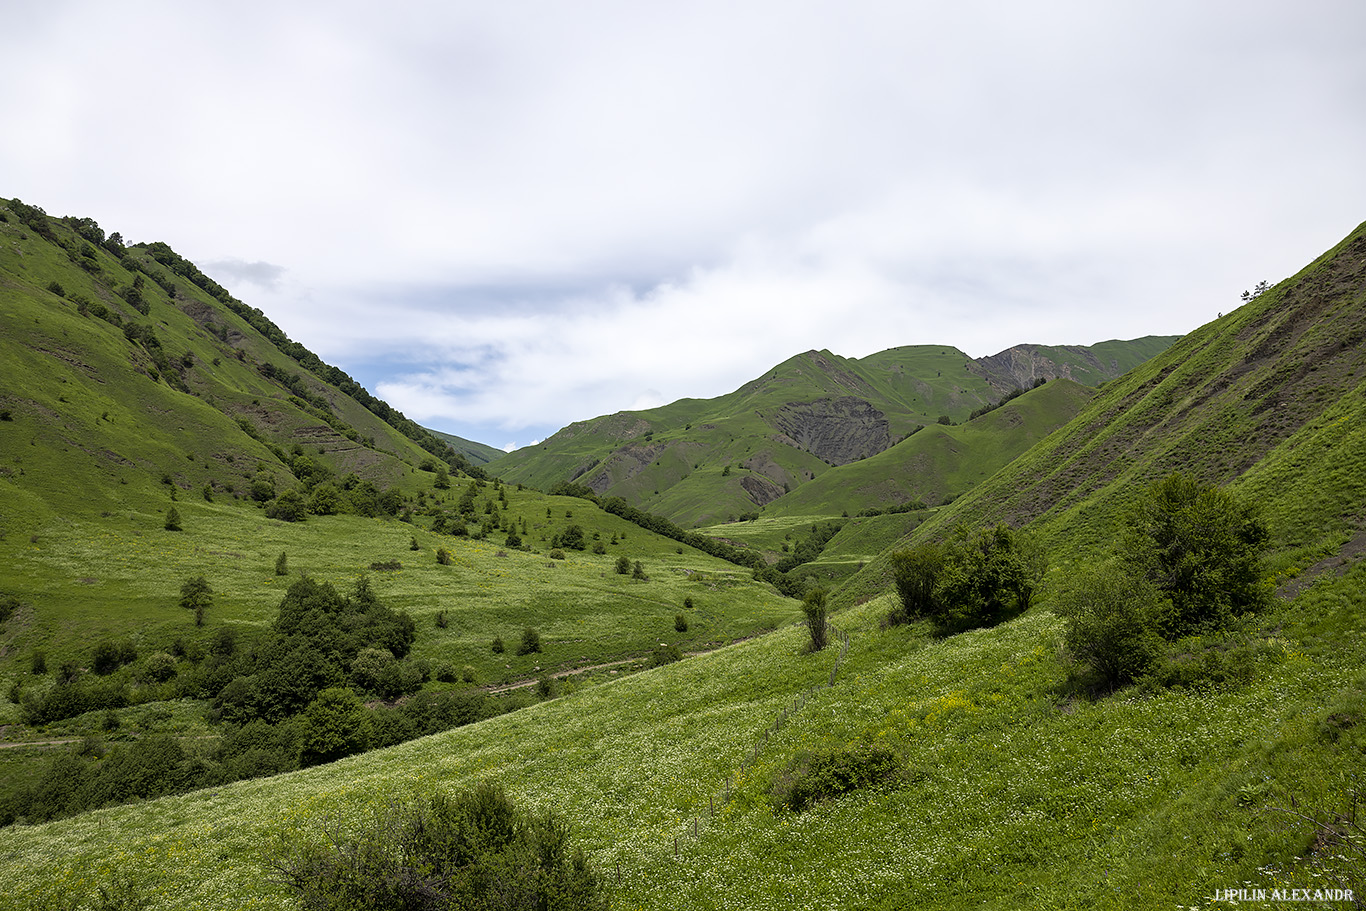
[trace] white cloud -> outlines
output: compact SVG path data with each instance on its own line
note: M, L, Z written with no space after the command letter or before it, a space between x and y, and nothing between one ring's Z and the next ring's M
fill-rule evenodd
M130 240L166 240L323 357L372 373L372 388L410 416L472 438L545 433L572 420L681 397L719 395L808 347L856 357L893 345L934 341L983 355L1022 341L1069 343L1185 331L1232 307L1241 289L1294 272L1363 219L1366 62L1358 47L1366 10L1357 0L1191 4L1174 2L902 3L499 4L408 2L375 12L359 2L201 6L150 0L130 8L70 0L29 6L8 20L10 68L45 78L0 83L0 112L14 141L0 147L6 191L58 214L90 215ZM140 93L152 110L112 103L93 85Z

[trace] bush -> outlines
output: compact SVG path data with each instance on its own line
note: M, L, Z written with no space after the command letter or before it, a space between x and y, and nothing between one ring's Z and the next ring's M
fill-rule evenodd
M626 555L622 555L617 558L615 566L615 570L617 574L626 575L630 573L631 569L631 560Z
M1170 602L1146 579L1128 574L1112 563L1082 571L1072 588L1058 596L1058 611L1070 620L1065 642L1072 656L1092 671L1098 684L1110 687L1131 683L1153 670L1161 659L1164 643L1159 633L1172 609Z
M660 645L655 647L648 663L649 668L653 668L676 662L682 659L682 654L680 649L675 645Z
M526 628L522 635L521 641L517 650L517 655L522 656L529 654L542 652L542 647L540 637L538 631L533 628Z
M499 787L483 783L473 790L450 796L437 792L425 800L404 804L394 803L378 813L367 830L350 835L329 828L314 838L288 841L270 863L277 876L294 894L303 909L399 911L446 908L528 911L553 908L562 911L606 911L607 897L600 879L590 870L582 853L569 847L568 827L553 814L533 815L517 810Z
M775 780L772 793L778 804L794 812L801 812L815 802L836 798L852 791L895 781L900 775L900 761L892 749L878 745L860 745L844 749L813 754L807 753L799 754Z
M185 581L181 587L180 607L194 611L196 626L203 626L205 611L213 604L213 590L203 575Z
M1225 491L1177 474L1152 483L1130 518L1130 527L1120 550L1129 570L1146 578L1172 601L1174 611L1163 633L1169 640L1197 632L1224 629L1236 615L1259 609L1270 600L1270 588L1264 576L1262 558L1269 536L1268 528L1253 505L1244 504Z
M303 718L300 761L305 766L328 762L365 750L371 745L372 725L369 713L356 696L348 689L335 687L321 691L306 709Z
M552 548L548 555L550 559L559 560L565 560L565 553L559 548Z
M285 576L289 574L287 553L282 551L275 563L274 571L276 576Z
M505 650L505 646L501 637L495 637L491 645L492 652L496 654L503 654Z
M821 651L827 645L827 592L822 588L814 588L806 594L802 605L810 638L811 651Z
M137 652L132 642L127 640L120 642L113 642L107 641L99 643L94 650L91 662L91 670L98 675L105 676L136 660Z
M1027 609L1032 601L1035 571L1014 532L1003 524L992 528L983 528L974 533L960 526L945 547L934 585L931 616L942 634L998 624L1015 616Z
M165 516L163 525L166 531L183 531L180 514L173 505L168 510Z
M436 561L439 565L448 566L453 562L450 553L443 547L438 547L436 554Z
M674 623L674 627L677 632L687 632L689 627L686 617L682 614L677 614Z
M648 577L645 573L643 565L640 561L635 561L632 567L632 578L635 580L644 581L648 581Z
M928 543L903 551L894 552L890 558L894 582L898 598L898 604L889 618L895 623L906 623L935 616L934 590L944 558L938 544Z

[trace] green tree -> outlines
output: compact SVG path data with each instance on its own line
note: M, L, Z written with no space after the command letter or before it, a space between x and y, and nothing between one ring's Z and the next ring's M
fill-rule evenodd
M205 576L201 575L185 581L181 587L180 607L194 611L196 626L202 626L205 612L213 603L213 591Z
M943 561L939 569L933 592L934 605L932 615L943 634L983 626L992 626L1020 614L1031 605L1035 580L1030 558L1015 533L1004 524L972 532L960 526L945 546Z
M636 580L645 581L648 579L641 562L637 560L634 563L632 567L632 578Z
M182 531L181 517L176 508L172 505L168 510L165 516L164 523L164 528L169 531Z
M372 736L372 722L369 711L348 688L332 687L321 691L304 711L300 761L304 765L313 765L331 761L366 750L370 744Z
M906 623L935 616L935 589L943 562L942 548L931 542L891 554L890 561L899 604L892 612L891 619L895 622Z
M825 648L828 638L827 615L828 617L827 594L825 589L817 587L808 591L803 600L803 609L809 634L812 651L819 651Z
M1172 605L1150 581L1111 561L1081 570L1057 600L1058 612L1070 620L1065 640L1070 654L1093 673L1096 684L1110 688L1137 680L1157 666L1162 656L1165 644L1159 631L1169 625Z
M617 574L626 575L630 573L631 569L631 561L627 555L621 555L616 559L615 570Z
M274 571L276 576L285 576L289 574L287 553L282 551L275 563Z
M1219 488L1178 474L1153 482L1130 516L1130 528L1121 545L1122 558L1131 571L1145 578L1171 600L1174 609L1164 635L1169 639L1203 630L1224 628L1236 615L1261 608L1271 597L1262 562L1270 532L1257 509Z

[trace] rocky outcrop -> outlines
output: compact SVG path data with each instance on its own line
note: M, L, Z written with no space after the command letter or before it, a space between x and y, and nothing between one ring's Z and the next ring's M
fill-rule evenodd
M782 496L786 491L780 486L762 475L750 474L740 480L740 485L753 502L757 505L762 506Z
M805 402L794 402L783 405L769 422L786 438L785 442L812 453L830 464L841 465L871 456L892 446L889 423L883 413L866 400L849 396Z
M644 445L630 444L614 451L588 479L586 483L596 494L602 494L612 485L636 476L659 457L667 447L663 442Z

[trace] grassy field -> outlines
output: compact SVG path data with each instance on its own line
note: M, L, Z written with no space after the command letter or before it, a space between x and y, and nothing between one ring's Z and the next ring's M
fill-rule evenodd
M823 688L835 655L803 651L803 630L789 629L434 737L303 772L0 832L0 872L9 885L3 907L25 907L25 896L88 894L117 874L158 908L239 908L288 906L266 873L271 843L291 833L357 825L390 798L495 779L523 804L564 814L623 908L944 908L1203 907L1217 889L1287 883L1303 888L1361 875L1329 850L1302 856L1315 837L1308 823L1270 808L1290 805L1321 814L1345 810L1366 740L1361 616L1353 607L1366 592L1366 570L1322 584L1247 630L1265 644L1254 682L1240 688L1082 699L1068 690L1057 618L1042 608L999 628L934 641L917 628L878 629L885 599L839 615L836 623L852 633L852 645L835 687ZM772 806L771 783L800 751L863 742L887 744L906 770L899 783L794 814ZM814 696L774 734L773 721L805 691Z

